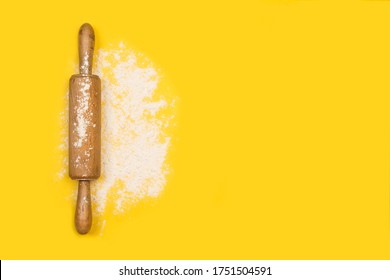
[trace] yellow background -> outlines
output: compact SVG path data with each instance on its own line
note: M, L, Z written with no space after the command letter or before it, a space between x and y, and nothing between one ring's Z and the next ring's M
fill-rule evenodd
M31 1L2 3L0 13L1 39L0 162L0 259L301 259L390 259L389 174L390 168L390 1L213 1L111 1ZM68 197L75 185L73 181L55 182L58 163L57 147L60 140L59 114L64 108L63 96L77 59L77 34L79 25L89 21L96 30L97 48L121 41L150 58L162 71L178 100L175 133L168 160L173 172L163 193L158 199L138 204L128 215L110 217L102 236L94 232L87 236L77 236L73 226L74 207Z

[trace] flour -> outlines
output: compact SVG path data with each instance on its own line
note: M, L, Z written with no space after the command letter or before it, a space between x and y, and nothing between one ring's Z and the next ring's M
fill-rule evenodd
M173 101L161 94L157 94L160 78L158 73L150 62L144 63L144 59L139 55L128 49L122 42L118 47L98 50L95 65L95 74L99 75L102 81L102 176L97 180L92 182L92 191L95 215L100 215L108 210L107 205L112 203L113 207L108 208L115 214L122 213L135 203L147 197L157 197L161 192L166 184L166 179L169 169L166 159L171 140L167 130L172 123L173 113ZM78 140L74 145L81 145L85 138L86 129L89 124L88 119L84 114L88 108L88 96L82 94L81 105L78 109L77 130ZM63 135L63 143L59 148L67 151L66 131ZM63 176L67 167L65 163L58 176ZM83 87L86 91L90 85L87 81ZM68 127L64 125L64 131Z
M88 90L90 89L91 85L91 79L88 77L82 82L81 87L81 91L80 89L81 94L78 96L79 100L78 101L79 107L74 109L77 110L77 116L75 126L76 127L77 141L74 142L74 146L77 147L81 147L83 142L86 141L87 135L87 128L90 124L91 123L90 118L91 117L87 115L89 106L89 95ZM77 162L79 158L75 161Z

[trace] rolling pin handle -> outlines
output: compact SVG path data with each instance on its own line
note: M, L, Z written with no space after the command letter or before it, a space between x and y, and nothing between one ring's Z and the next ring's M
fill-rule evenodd
M87 23L85 23L80 27L78 40L79 54L79 68L80 74L85 75L92 75L92 71L93 55L94 50L95 38L94 31L91 25Z
M88 233L91 227L92 223L92 209L91 204L90 185L90 181L86 180L80 180L78 186L78 193L75 218L75 223L76 229L80 234L84 234Z

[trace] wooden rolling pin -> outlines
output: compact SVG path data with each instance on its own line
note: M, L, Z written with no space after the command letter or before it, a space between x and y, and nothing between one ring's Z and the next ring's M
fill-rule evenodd
M69 176L74 180L79 180L78 187L78 193L75 217L75 224L77 231L81 234L85 234L89 232L92 224L92 212L90 188L90 181L97 179L100 175L101 169L100 165L101 157L101 82L99 77L92 74L92 68L94 45L95 40L93 27L90 24L86 23L80 27L78 38L79 60L79 74L75 74L70 78L69 95Z

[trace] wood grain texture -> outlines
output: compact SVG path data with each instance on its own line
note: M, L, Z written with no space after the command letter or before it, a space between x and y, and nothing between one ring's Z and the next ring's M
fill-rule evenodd
M98 76L89 76L73 75L70 80L69 90L69 176L75 180L93 180L99 178L101 170L100 164L101 158L101 83ZM85 133L84 137L79 136L81 128Z

